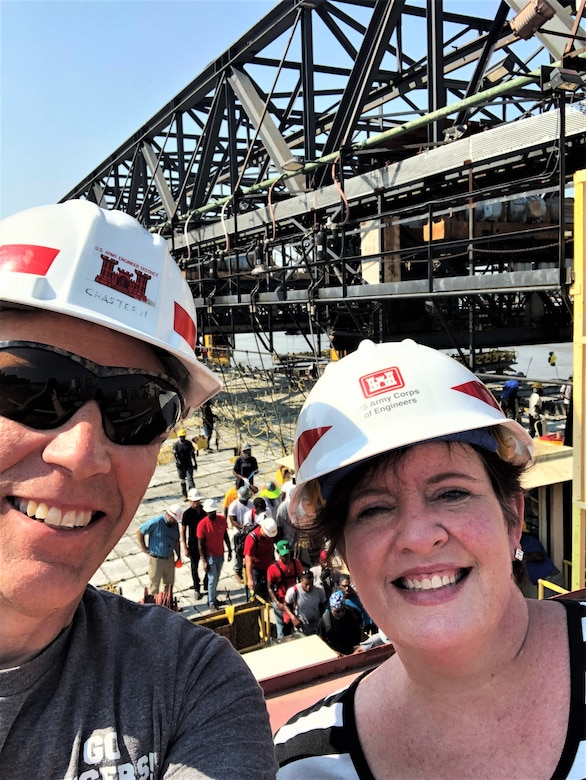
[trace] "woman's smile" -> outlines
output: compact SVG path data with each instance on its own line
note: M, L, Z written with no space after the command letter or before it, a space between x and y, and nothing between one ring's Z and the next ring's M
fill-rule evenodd
M390 465L383 461L357 484L350 500L344 542L348 566L364 604L376 623L399 645L403 643L432 647L438 642L460 644L477 635L479 611L486 611L485 623L493 625L501 620L512 588L511 565L516 541L509 531L501 508L481 458L471 446L461 443L426 443L412 447L398 464Z

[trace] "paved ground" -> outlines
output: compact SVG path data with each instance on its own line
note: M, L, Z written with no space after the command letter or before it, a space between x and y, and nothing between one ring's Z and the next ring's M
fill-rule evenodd
M124 597L139 602L143 597L145 587L148 583L148 557L142 551L136 539L136 529L145 520L163 512L169 504L178 503L187 508L189 504L183 502L174 462L169 457L169 446L165 445L161 453L160 462L134 518L125 534L92 579L91 583L96 587L113 586L119 588ZM233 448L220 445L220 449L211 453L200 451L198 458L198 469L195 475L196 486L206 498L214 498L222 504L225 493L233 483L232 470ZM177 570L174 591L183 615L187 617L208 612L206 597L196 602L189 561L185 559L183 567ZM271 446L257 440L252 443L252 454L258 459L260 475L254 482L261 487L265 479L272 478L277 468L276 460L282 456L279 445ZM245 599L245 588L233 576L232 562L224 564L217 597L233 604L243 603ZM192 432L188 426L188 435L191 439Z

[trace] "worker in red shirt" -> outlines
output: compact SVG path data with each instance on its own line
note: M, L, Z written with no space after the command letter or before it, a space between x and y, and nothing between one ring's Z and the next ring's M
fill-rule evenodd
M289 541L284 539L276 542L276 549L279 560L272 562L267 571L267 586L275 617L277 637L277 642L281 641L285 635L289 635L292 631L293 625L290 615L285 605L285 596L289 588L294 586L299 580L303 571L303 566L300 560L292 557L292 549Z
M223 605L216 597L218 584L224 559L224 542L228 549L228 561L232 559L232 551L225 517L217 513L217 505L214 500L208 499L202 504L206 515L199 523L197 527L197 534L200 558L208 578L208 602L210 610L220 609Z
M247 581L247 597L251 592L268 602L269 596L267 586L267 570L274 560L274 539L277 534L277 526L275 520L264 512L256 516L258 525L248 533L244 545L244 556Z

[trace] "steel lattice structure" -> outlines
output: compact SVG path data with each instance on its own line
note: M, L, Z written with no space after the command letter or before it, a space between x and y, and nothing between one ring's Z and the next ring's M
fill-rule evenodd
M450 0L283 0L63 198L84 198L134 214L150 229L164 234L192 286L202 332L229 340L232 333L252 329L269 335L276 329L321 333L339 349L352 348L361 336L386 339L412 335L430 344L486 346L527 340L528 324L535 342L569 337L572 242L563 186L586 159L586 111L583 84L570 94L556 88L557 74L584 72L584 3L492 1L465 4L470 13L456 13ZM511 217L522 203L525 215L517 221ZM551 19L536 13L546 5Z

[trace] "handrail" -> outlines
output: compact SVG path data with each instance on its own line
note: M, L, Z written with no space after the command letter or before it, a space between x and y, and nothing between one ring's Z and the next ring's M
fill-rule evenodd
M559 594L567 594L569 591L566 589L553 583L550 581L542 579L538 579L538 600L542 600L546 598L545 593L546 588L551 590Z

